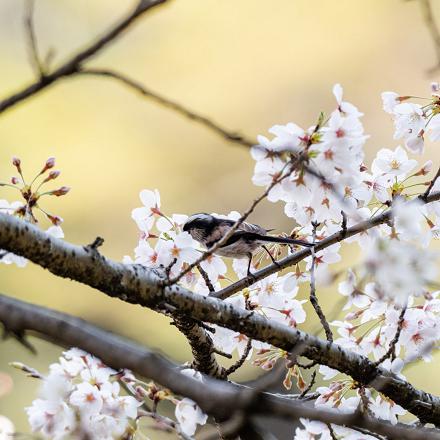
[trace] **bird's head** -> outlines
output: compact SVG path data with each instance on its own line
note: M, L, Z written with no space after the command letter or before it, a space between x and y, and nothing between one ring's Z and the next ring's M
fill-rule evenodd
M206 229L209 225L213 223L214 219L212 215L205 213L197 213L189 216L187 220L183 226L183 231L191 233L192 230L199 229Z

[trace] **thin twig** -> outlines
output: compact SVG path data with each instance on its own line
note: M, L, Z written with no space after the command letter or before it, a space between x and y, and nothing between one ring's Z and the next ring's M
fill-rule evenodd
M282 259L277 261L277 265L273 264L265 267L249 276L245 277L230 285L216 292L212 296L216 298L225 299L251 285L283 269L297 264L311 255L311 248L306 248L298 251ZM367 231L381 224L387 223L392 216L391 208L385 211L376 215L368 220L361 221L343 231L337 232L319 241L314 247L315 252L320 251L334 244L342 241L356 235ZM440 200L440 190L432 193L424 200L422 196L415 199L424 202L425 204Z
M214 352L219 355L228 359L232 359L232 355L221 350L216 347L214 347Z
M145 97L149 98L163 106L172 110L196 122L201 124L217 133L228 141L240 144L249 148L257 143L249 139L244 136L226 129L222 127L217 123L210 119L191 110L184 106L149 89L137 81L117 71L109 69L100 69L84 68L77 73L80 75L85 75L110 78L120 82Z
M387 359L389 358L394 361L395 355L395 351L396 345L398 342L403 327L404 321L404 317L407 307L408 306L404 306L401 311L399 318L395 335L387 351L380 359L375 362L375 365L379 365Z
M359 427L353 428L353 427L351 428L365 435L371 436L378 439L379 440L390 440L390 438L385 438L385 437L375 433L366 429L360 428Z
M295 359L295 364L299 366L301 368L306 369L310 369L314 367L317 363L316 361L312 361L307 364L303 364L296 360Z
M310 301L316 312L324 329L326 334L327 339L331 344L333 341L333 335L324 313L321 308L318 301L316 294L316 285L315 274L316 258L315 249L313 246L311 249L312 261L310 273ZM312 225L313 226L312 241L315 243L318 224L314 222Z
M298 399L304 399L314 386L316 379L316 374L317 374L316 370L314 370L311 376L311 377L310 381L308 385L304 390L298 397Z
M252 339L248 338L248 340L246 346L242 355L233 365L226 369L224 373L224 377L226 378L230 375L236 371L243 365L249 354L252 348Z
M24 22L28 44L29 49L29 53L31 64L37 75L40 79L45 76L45 68L43 64L40 59L36 37L35 32L33 19L34 9L35 0L26 0L25 13L24 18Z
M170 280L170 273L173 267L176 263L177 262L177 258L174 258L165 268L165 273L166 279Z
M141 410L139 417L147 417L151 418L157 422L164 424L170 431L175 431L178 436L183 440L192 440L192 437L185 434L182 430L180 424L173 420L167 417L152 411Z
M428 187L421 197L423 200L425 203L429 195L437 180L440 176L440 167L439 167L436 174L432 180L431 181Z
M103 238L98 236L99 237L96 237L94 241L85 247L85 248L93 251L97 251L99 247L100 247L104 244L104 240Z
M430 73L436 71L440 66L440 32L435 20L431 5L430 0L420 0L421 9L423 18L426 26L427 27L434 45L434 49L436 53L437 63L434 67L430 69Z
M346 234L347 228L347 216L345 212L343 211L341 211L342 218L341 229L342 234Z
M331 439L334 440L338 440L338 439L335 433L331 424L329 423L325 424L327 425Z
M204 270L200 264L196 266L201 275L210 293L214 293L215 291L215 289L210 280L209 276L205 270Z

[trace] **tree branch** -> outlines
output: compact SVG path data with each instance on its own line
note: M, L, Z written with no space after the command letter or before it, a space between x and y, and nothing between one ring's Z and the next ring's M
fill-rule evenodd
M0 113L4 112L22 101L38 93L52 84L61 79L72 75L78 72L84 62L96 54L125 31L140 17L146 12L152 8L166 2L168 0L139 0L131 12L112 27L94 42L90 43L87 47L70 58L63 64L51 73L43 74L37 81L6 98L0 101Z
M426 202L429 195L437 180L440 176L440 167L439 167L434 177L430 182L426 190L421 197L422 200Z
M129 340L103 330L81 319L5 296L0 294L0 319L6 327L18 331L34 331L39 336L67 347L78 347L97 356L106 364L116 369L127 368L140 376L147 377L168 388L176 394L191 398L207 413L221 419L227 419L237 412L244 411L250 414L270 414L290 420L302 417L329 423L363 429L394 438L413 440L440 440L439 430L421 428L415 429L411 426L400 424L394 425L364 416L359 413L348 414L319 410L301 401L263 392L254 391L246 387L204 376L203 383L181 373L179 367L163 357Z
M0 214L0 248L4 249L27 258L57 275L78 281L100 290L110 296L119 298L128 302L142 305L162 312L164 303L173 306L179 313L184 313L194 319L219 325L244 334L250 338L271 344L289 352L297 346L301 347L300 355L349 375L361 385L373 387L415 415L424 423L433 423L440 426L440 398L415 388L382 367L378 367L367 358L280 323L268 320L255 312L238 308L217 299L191 292L177 285L167 287L162 284L163 279L157 271L138 265L127 265L110 260L97 253L50 236L33 225L6 214ZM429 196L431 201L439 199L440 193L434 193Z
M430 72L434 72L436 70L440 67L440 32L438 27L435 21L434 16L431 5L430 0L420 0L421 9L423 18L426 26L427 27L434 45L434 49L436 53L437 63L434 67L430 69Z
M298 263L313 254L310 248L305 248L288 256L281 260L278 260L276 265L274 264L269 265L259 271L254 273L250 276L245 277L234 283L222 289L211 295L212 297L224 299L250 286L258 281L267 277L281 270ZM384 212L373 217L370 220L362 221L349 228L344 228L317 243L314 247L315 252L322 250L336 243L343 241L348 238L361 233L365 232L374 227L388 222L391 217L391 208ZM440 200L440 190L426 197L423 195L418 198L425 203L429 203Z
M36 37L35 32L33 19L34 7L34 0L27 0L26 5L25 11L24 22L27 38L28 40L29 52L31 64L39 78L44 76L45 69L43 64L40 59Z
M206 330L199 325L197 321L188 316L178 313L174 313L173 316L175 324L179 331L184 334L190 344L192 353L194 358L192 365L194 369L208 375L219 378L224 377L224 369L217 361L215 355L216 351L212 340Z
M312 263L310 271L310 301L315 310L315 311L318 316L322 326L325 331L326 337L329 342L333 342L333 335L324 313L318 301L316 294L316 285L315 274L316 258L315 247L311 248L312 259ZM313 230L312 241L315 242L316 238L316 231L318 224L316 223L312 223Z
M228 130L222 127L214 121L187 108L182 105L151 90L146 87L139 82L117 71L109 69L100 69L84 68L79 71L77 75L85 75L109 78L117 81L143 96L149 98L163 106L172 110L189 119L201 124L217 133L228 141L240 144L249 147L255 145L255 142L237 133Z

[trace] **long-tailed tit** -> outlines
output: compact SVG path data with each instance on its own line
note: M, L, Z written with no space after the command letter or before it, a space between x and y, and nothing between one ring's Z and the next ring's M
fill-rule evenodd
M260 247L264 248L274 263L276 262L269 250L266 248L265 243L275 243L296 245L313 248L314 244L301 240L267 235L270 231L258 225L245 222L243 222L227 241L213 253L218 255L233 258L248 258L249 260L247 272L248 276L251 275L250 269L253 253ZM234 220L221 218L205 213L198 213L189 217L183 227L183 230L189 232L192 237L209 249L225 236L235 223Z

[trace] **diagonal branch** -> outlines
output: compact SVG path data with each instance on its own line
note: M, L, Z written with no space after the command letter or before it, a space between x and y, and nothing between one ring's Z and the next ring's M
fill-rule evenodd
M327 340L331 343L333 342L333 335L328 322L324 313L318 301L316 294L316 281L315 276L316 258L315 247L311 248L312 258L312 262L310 272L310 301L315 310L315 311L318 316L322 326L325 331L326 336ZM312 241L315 242L316 240L316 230L319 224L315 223L312 223L313 231Z
M310 248L305 248L288 256L281 260L278 260L276 265L274 264L269 265L259 271L254 273L250 276L245 277L234 283L222 289L211 295L216 298L224 299L277 272L288 267L296 264L313 254ZM314 251L317 252L326 248L336 243L341 242L348 238L365 232L381 224L388 222L391 217L391 208L375 216L368 220L362 221L348 228L344 227L339 231L320 241L314 247ZM440 200L440 192L435 192L428 196L422 195L418 199L425 203L429 203Z
M177 286L166 287L162 284L163 279L156 270L149 269L139 265L127 265L109 260L86 247L77 246L50 236L36 227L9 215L0 214L0 247L14 253L25 257L49 270L56 275L76 280L97 289L110 296L119 298L127 302L138 304L163 312L164 305L173 306L176 311L186 314L194 319L219 325L244 334L250 338L261 341L290 352L296 347L301 347L300 354L320 364L326 365L350 376L361 385L373 387L415 415L424 423L433 423L440 426L440 398L420 390L381 367L377 366L367 358L280 323L271 321L253 311L245 310L211 297L206 297ZM428 200L432 201L440 199L440 192L429 195Z
M427 27L434 45L434 49L436 54L437 60L435 67L431 68L429 72L433 72L440 67L440 32L434 17L430 0L420 0L420 4L424 21L426 26Z
M89 44L87 47L71 57L67 61L52 72L42 75L37 81L30 85L23 88L12 95L0 101L0 113L4 112L22 101L38 93L57 81L74 74L81 68L82 64L96 54L111 42L118 38L125 31L140 17L149 10L157 6L166 2L168 0L139 0L131 12L114 25L95 41Z
M34 11L34 0L27 0L24 21L29 48L31 65L34 69L36 73L40 78L44 76L45 69L43 64L41 61L39 54L36 36L35 33L33 17Z
M227 419L238 412L245 412L250 415L272 414L278 417L293 420L303 417L344 426L363 429L393 438L412 440L440 440L439 431L434 429L418 428L402 424L393 425L368 417L357 412L348 414L319 410L302 401L268 393L255 391L246 387L223 381L216 380L206 376L202 383L180 372L179 367L163 357L134 342L103 330L81 319L5 296L0 294L0 320L8 328L23 332L28 331L36 332L38 336L67 347L75 346L94 354L108 365L116 369L127 368L139 375L147 377L168 388L174 393L191 398L207 413L221 419Z
M237 133L227 130L212 120L205 116L198 114L182 105L151 90L146 87L139 82L117 71L109 69L104 69L82 68L77 75L85 75L110 78L123 84L144 97L149 98L161 105L172 110L189 119L201 124L217 133L228 141L240 144L249 147L255 145L255 142Z

